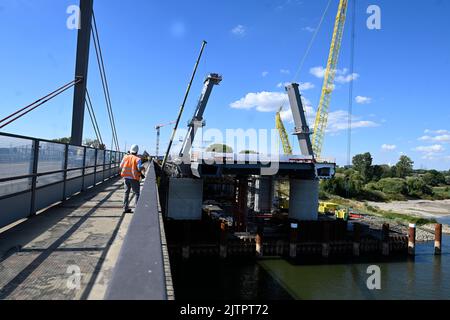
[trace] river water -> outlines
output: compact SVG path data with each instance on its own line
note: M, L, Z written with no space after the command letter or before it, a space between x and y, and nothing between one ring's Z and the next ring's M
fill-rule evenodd
M434 257L434 243L418 244L415 259L402 259L394 262L360 261L351 263L347 261L328 264L317 264L311 263L305 264L294 263L281 259L265 259L258 261L237 259L230 261L210 260L192 260L188 262L174 262L173 267L176 298L180 300L190 300L194 299L209 300L255 300L259 299L274 300L285 300L289 299L302 300L362 300L366 299L381 300L413 300L417 299L434 300L450 300L450 237L446 236L443 242L443 255L439 257ZM367 286L368 274L368 267L373 265L379 266L381 273L381 290L369 290Z

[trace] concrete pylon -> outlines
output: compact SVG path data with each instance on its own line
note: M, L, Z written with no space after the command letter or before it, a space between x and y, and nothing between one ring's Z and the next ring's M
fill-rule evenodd
M290 191L289 214L289 218L299 221L318 221L319 193L319 180L301 180L292 178L290 181Z

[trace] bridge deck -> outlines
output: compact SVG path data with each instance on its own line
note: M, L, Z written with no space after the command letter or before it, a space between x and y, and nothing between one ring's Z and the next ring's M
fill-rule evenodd
M0 234L0 299L57 299L65 300L102 299L120 251L132 215L122 213L122 204L123 190L121 180L114 178L57 206L49 209L35 217L25 221ZM78 269L81 273L81 277L77 277Z

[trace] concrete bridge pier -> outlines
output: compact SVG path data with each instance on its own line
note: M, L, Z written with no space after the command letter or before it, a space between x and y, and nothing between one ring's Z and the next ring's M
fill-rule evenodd
M289 215L289 219L300 221L318 221L319 191L319 180L303 180L292 178L290 180L290 192Z

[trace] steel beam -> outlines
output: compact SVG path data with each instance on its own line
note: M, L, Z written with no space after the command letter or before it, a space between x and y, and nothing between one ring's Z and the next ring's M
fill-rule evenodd
M302 155L305 156L313 156L314 154L310 137L311 133L307 121L299 89L299 84L293 83L286 87L295 124L296 130L294 134L298 137L298 139Z
M79 83L75 85L73 108L72 124L71 145L82 146L84 119L87 82L89 59L89 54L91 34L93 7L93 0L80 0L80 28L78 31L78 36L75 77L78 79L83 79Z

